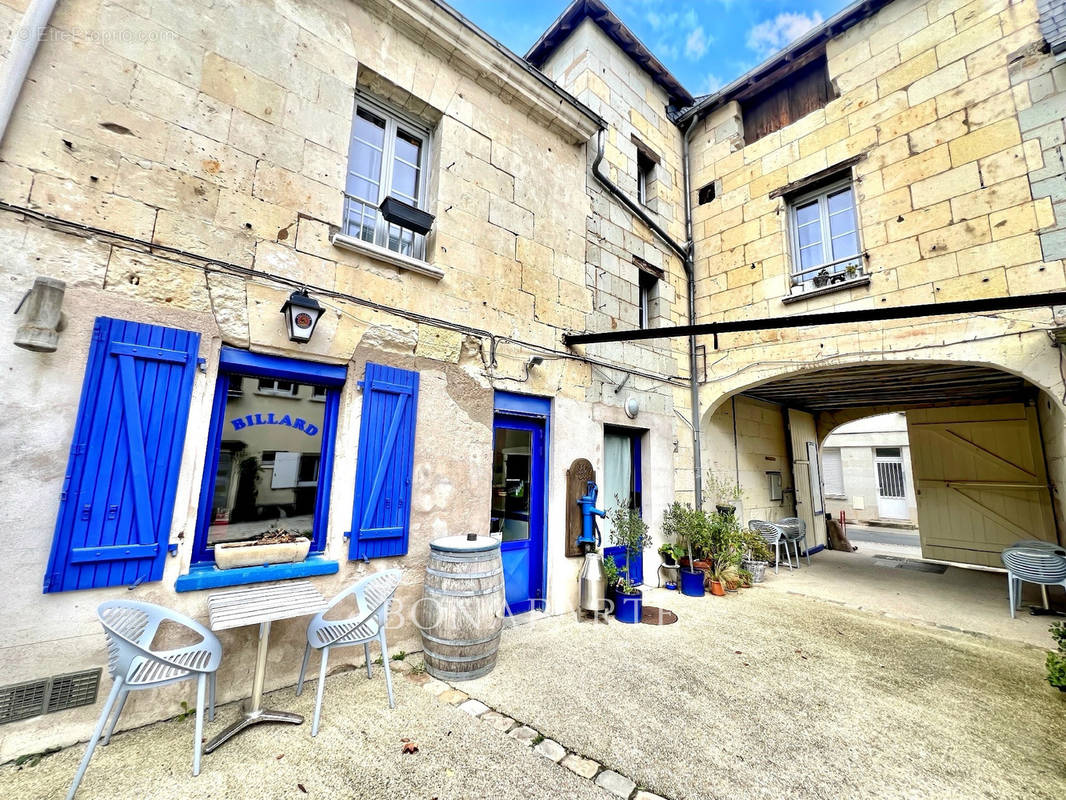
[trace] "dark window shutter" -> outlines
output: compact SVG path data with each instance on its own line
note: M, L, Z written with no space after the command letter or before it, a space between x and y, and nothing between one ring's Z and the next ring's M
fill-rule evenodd
M405 555L408 545L414 443L419 377L417 372L368 363L363 384L364 393L358 449L355 498L350 536L350 558L357 559Z
M48 592L137 584L162 579L199 346L199 333L102 317L96 319L44 588Z

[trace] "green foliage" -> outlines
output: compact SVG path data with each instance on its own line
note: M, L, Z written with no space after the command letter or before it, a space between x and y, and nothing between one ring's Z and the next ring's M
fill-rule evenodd
M738 567L743 559L745 548L739 524L734 515L716 512L710 516L710 543L709 554L714 560L716 564L722 563Z
M616 564L613 558L608 557L603 559L603 565L605 576L605 585L613 589L617 587L619 580L619 572Z
M773 558L773 553L760 534L749 529L742 529L741 534L744 549L750 556L750 560L770 562Z
M391 656L391 660L395 662L403 661L407 655L406 651L401 650L396 655Z
M744 493L739 484L729 478L721 477L712 470L707 473L706 484L708 495L716 498L717 502L725 503L741 499Z
M1050 685L1057 688L1066 687L1066 623L1058 622L1051 626L1049 630L1058 647L1058 652L1049 652L1046 659L1047 679Z
M180 705L182 710L175 718L180 721L186 720L189 716L193 714L193 709L189 705L187 701L181 701Z
M650 546L651 542L647 524L636 510L619 505L610 512L609 518L612 528L610 535L611 542L616 546L621 546L625 548L625 562L626 566L620 591L629 594L633 592L633 584L629 581L630 567L630 558L634 557Z
M42 759L52 754L59 752L62 748L54 746L38 752L21 756L15 759L14 763L18 768L27 767L34 767L38 765Z
M704 558L710 554L711 548L710 522L705 512L693 508L689 505L675 502L667 508L663 518L662 531L664 538L673 539L682 550L687 551L690 559Z

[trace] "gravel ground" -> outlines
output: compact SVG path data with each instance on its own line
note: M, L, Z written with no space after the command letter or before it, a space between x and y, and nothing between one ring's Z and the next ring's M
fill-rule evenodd
M1066 698L1044 682L1043 652L1034 647L919 627L801 597L782 595L758 587L726 598L689 598L660 591L646 593L646 601L676 611L681 621L666 627L590 624L562 616L509 632L496 671L461 687L474 697L530 725L569 748L596 759L652 791L673 798L996 798L1064 798L1066 792Z
M542 757L521 744L438 699L400 675L395 675L396 709L388 710L382 670L378 668L370 682L362 671L341 673L328 679L319 734L314 740L309 736L315 681L297 699L291 689L269 694L267 706L306 714L308 721L300 727L262 725L241 734L204 759L200 777L191 777L193 719L174 720L115 735L108 747L98 747L77 795L78 800L144 800L222 798L249 800L336 798L441 798L526 798L538 800L549 797L608 800L609 794ZM12 764L0 768L0 799L63 799L85 750L80 745L44 758L37 766L18 769ZM209 738L238 716L233 704L219 709L214 722L205 726ZM401 755L402 737L418 745L418 754Z

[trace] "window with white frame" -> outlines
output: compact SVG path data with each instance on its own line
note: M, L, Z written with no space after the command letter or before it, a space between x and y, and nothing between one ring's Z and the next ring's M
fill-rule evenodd
M827 496L841 497L845 496L844 478L842 464L842 457L840 448L822 448L822 463L824 487L824 491Z
M652 327L652 305L658 291L658 279L655 275L640 269L638 275L639 300L638 309L638 326L642 329Z
M388 197L400 202L399 207L425 212L429 140L429 131L415 121L361 96L357 96L350 143L345 206L344 231L347 235L406 256L421 259L425 257L425 234L388 218L382 207Z
M792 284L800 290L847 282L863 273L853 184L849 178L790 199L790 223L793 255Z
M283 397L298 397L298 384L291 381L268 378L259 378L257 384L256 394Z

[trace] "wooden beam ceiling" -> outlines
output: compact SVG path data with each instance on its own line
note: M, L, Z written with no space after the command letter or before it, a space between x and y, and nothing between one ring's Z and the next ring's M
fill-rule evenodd
M1024 401L1034 396L1038 390L1023 379L996 369L979 366L939 364L904 363L868 365L819 370L776 380L747 390L745 395L812 412L872 406L915 407L973 405Z

